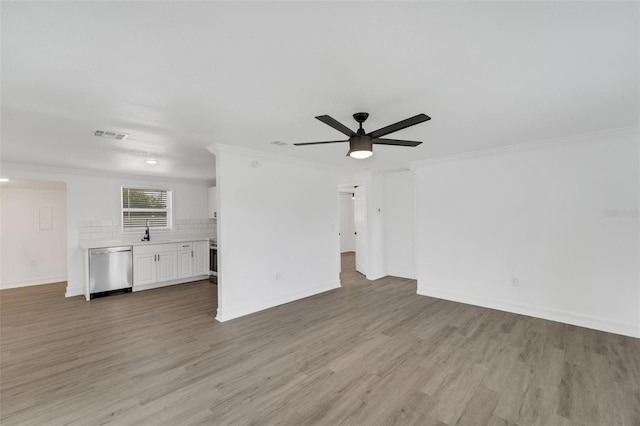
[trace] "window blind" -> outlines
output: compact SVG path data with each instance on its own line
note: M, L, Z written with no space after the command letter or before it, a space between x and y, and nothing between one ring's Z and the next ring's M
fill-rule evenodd
M148 219L150 228L162 229L166 229L170 228L171 191L160 189L134 188L126 188L122 187L122 221L124 230L140 228L144 228Z

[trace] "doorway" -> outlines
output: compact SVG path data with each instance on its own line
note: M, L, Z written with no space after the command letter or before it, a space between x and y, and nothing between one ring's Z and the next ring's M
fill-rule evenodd
M67 280L67 223L66 200L66 183L62 182L12 180L0 184L0 196L1 216L0 231L2 235L0 264L1 268L0 288L3 289L62 282Z
M367 260L367 250L366 193L364 185L339 185L340 203L340 244L341 268L342 272L358 272L366 276Z

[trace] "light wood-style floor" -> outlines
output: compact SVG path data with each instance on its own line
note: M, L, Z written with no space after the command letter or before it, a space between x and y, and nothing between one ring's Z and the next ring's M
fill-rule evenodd
M0 291L0 425L180 425L201 424L224 425L336 425L340 424L363 425L640 425L640 340L416 295L416 281L389 277L369 283L354 270L354 254L344 254L342 288L222 324L215 321L216 287L205 281L84 302L83 297L64 299L64 283Z

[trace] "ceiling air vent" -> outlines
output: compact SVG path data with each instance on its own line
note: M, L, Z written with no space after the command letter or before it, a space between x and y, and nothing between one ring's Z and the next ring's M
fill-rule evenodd
M125 140L129 135L125 133L120 133L111 131L99 130L95 130L94 135L94 136L110 138L111 139L121 140Z

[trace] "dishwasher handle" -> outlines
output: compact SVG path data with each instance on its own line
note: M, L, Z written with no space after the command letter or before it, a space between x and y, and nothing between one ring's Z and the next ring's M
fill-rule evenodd
M106 248L90 249L89 252L90 255L97 255L114 253L121 252L128 252L132 251L132 247L130 246L124 246L122 247L110 247Z

